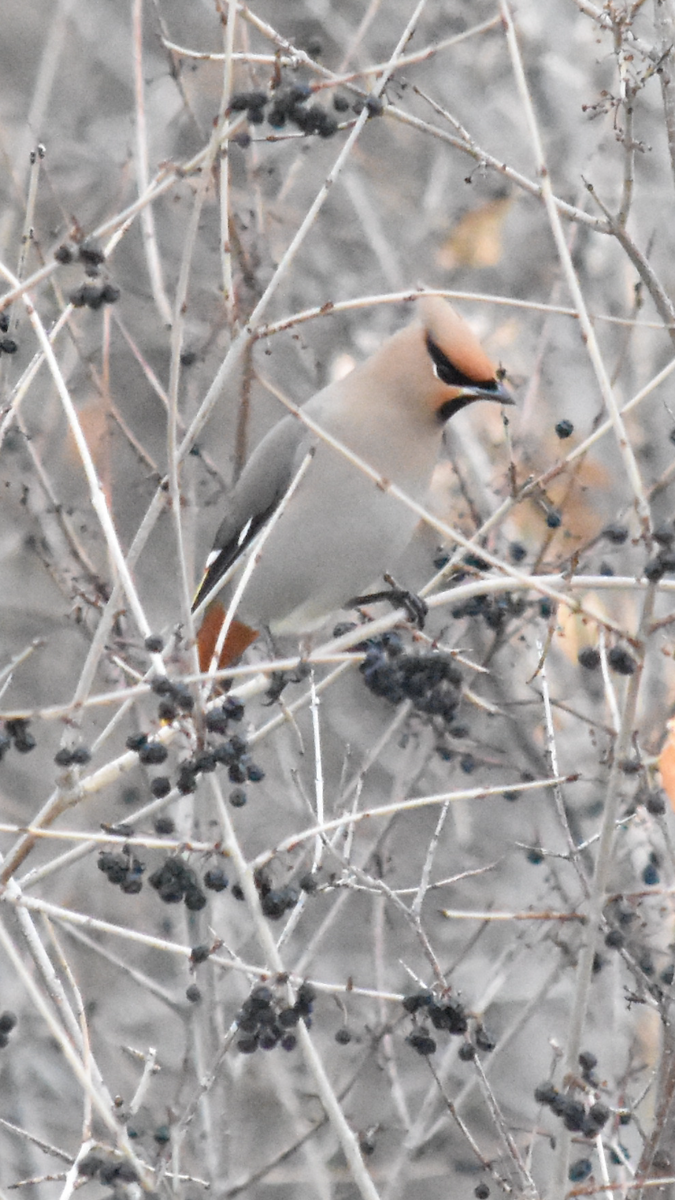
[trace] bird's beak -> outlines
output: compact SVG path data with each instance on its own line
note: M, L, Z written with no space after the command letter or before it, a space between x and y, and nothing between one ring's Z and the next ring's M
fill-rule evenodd
M461 398L467 403L473 400L491 400L505 405L512 406L516 403L511 394L501 381L497 381L493 386L486 387L476 386L474 387L470 386L462 389Z
M484 400L495 401L504 405L514 406L515 402L509 391L501 381L495 380L484 384L468 385L458 388L453 398L444 402L437 411L437 417L441 422L445 423L457 413L477 400Z

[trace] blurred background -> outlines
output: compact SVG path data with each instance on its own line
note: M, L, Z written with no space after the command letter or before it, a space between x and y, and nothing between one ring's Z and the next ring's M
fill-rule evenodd
M4 860L0 964L0 1188L32 1197L135 1195L414 1198L563 1194L575 1186L623 1189L674 1176L669 1017L673 978L671 782L656 771L672 705L673 490L674 166L672 3L520 0L512 16L492 0L342 0L274 4L5 0L0 48L0 305L0 715L0 844ZM424 635L399 628L404 653L456 664L465 694L450 715L429 714L428 693L396 703L369 688L358 663L317 662L318 703L306 678L269 706L251 671L243 677L245 713L234 707L204 735L180 581L196 587L228 490L253 446L284 411L266 381L298 404L361 360L411 317L410 295L422 287L447 293L504 371L517 403L506 415L477 404L450 422L428 507L476 546L469 554L432 526L421 527L396 577L432 602ZM568 254L566 270L545 204L535 122ZM188 772L180 764L229 738L230 763ZM147 688L161 650L176 691L163 699ZM225 356L253 313L258 338L249 354ZM608 391L620 408L639 396L620 429L605 429ZM158 732L169 757L146 750ZM137 600L123 587L126 556ZM362 1167L347 1162L352 1134Z

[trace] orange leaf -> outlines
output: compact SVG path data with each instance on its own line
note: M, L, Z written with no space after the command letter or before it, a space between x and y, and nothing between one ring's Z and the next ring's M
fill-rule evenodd
M589 620L587 615L581 615L564 604L560 604L557 615L557 644L571 663L576 664L581 650L589 646L595 646L597 636L594 624ZM590 592L582 596L585 613L596 615L601 622L608 616L601 599L594 593Z
M512 196L493 200L465 214L455 226L449 237L445 240L438 253L439 266L449 270L462 266L481 268L495 266L502 258L502 234L504 222L513 202Z
M661 751L658 762L663 787L673 807L675 808L675 719L667 722L668 736Z

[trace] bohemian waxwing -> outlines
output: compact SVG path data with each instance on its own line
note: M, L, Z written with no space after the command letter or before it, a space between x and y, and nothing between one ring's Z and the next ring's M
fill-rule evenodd
M318 629L327 618L392 570L411 539L418 520L415 513L291 414L271 429L252 454L230 496L193 607L206 612L198 636L200 667L208 671L232 592L228 580L260 533L260 553L237 606L219 658L221 668L233 663L265 627L272 635L305 634ZM424 504L441 447L444 423L464 406L482 398L512 405L512 399L470 328L444 299L423 295L415 302L416 320L384 342L378 351L344 378L319 391L303 407L302 412L415 501ZM263 530L290 489L289 496L266 540ZM294 491L291 486L300 469L301 474Z

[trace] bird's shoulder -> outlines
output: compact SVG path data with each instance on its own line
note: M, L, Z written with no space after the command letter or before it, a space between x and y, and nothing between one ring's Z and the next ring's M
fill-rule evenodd
M250 456L239 478L226 499L224 515L215 538L215 548L223 548L237 538L242 528L251 520L255 520L272 511L289 486L308 443L308 432L296 418L289 416L277 423L264 437Z

